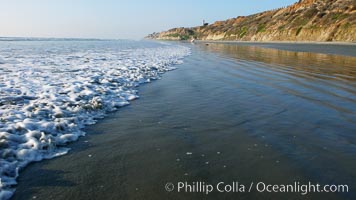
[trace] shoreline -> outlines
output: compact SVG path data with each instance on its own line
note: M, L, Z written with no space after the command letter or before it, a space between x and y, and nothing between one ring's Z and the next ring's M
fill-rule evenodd
M25 168L29 163L46 159L50 159L67 154L69 149L64 146L75 141L81 136L85 135L83 128L95 123L109 113L117 110L137 98L137 86L160 78L161 74L172 70L174 65L180 64L182 59L190 53L188 48L169 45L114 41L109 44L105 42L94 43L89 45L85 43L69 44L65 41L55 42L34 42L30 45L22 43L16 44L5 43L0 46L1 55L0 60L1 67L0 74L2 95L0 99L1 114L0 137L1 154L0 159L0 199L9 199L15 190L19 169ZM12 91L13 85L16 85L16 94ZM13 142L13 138L17 138L21 143ZM4 152L11 152L10 156L1 153ZM27 107L36 107L36 111ZM40 81L36 83L32 77ZM52 87L49 91L46 86Z
M212 193L208 196L204 194L172 191L167 193L164 186L168 183L187 182L202 180L207 183L239 181L246 184L254 180L284 184L297 180L303 183L309 181L325 184L332 182L354 185L350 180L356 176L354 170L356 162L349 162L354 155L343 154L352 150L352 145L319 137L323 133L328 133L328 137L352 136L352 128L351 117L344 110L354 111L353 104L349 102L347 96L343 98L334 95L347 93L347 86L353 81L344 79L341 83L328 77L337 74L346 75L353 70L346 64L352 62L351 58L335 59L331 56L321 57L328 62L319 62L319 57L314 54L308 56L304 54L281 54L269 49L250 48L242 46L235 48L220 46L191 45L192 52L176 70L165 74L160 81L139 87L140 99L101 120L96 124L85 129L87 135L69 146L72 150L66 156L31 164L22 172L13 200L34 198L41 199L188 199L232 199L240 196L236 193ZM301 197L298 193L262 194L254 192L246 194L245 199L291 199ZM310 193L312 199L341 199L350 197L354 194ZM314 130L314 124L320 126L321 130ZM216 49L227 57L214 53ZM326 66L335 66L325 71ZM331 162L326 168L324 162ZM340 113L347 118L340 118ZM330 161L331 150L333 156ZM330 175L324 176L327 171Z
M224 41L218 40L196 40L192 43L187 40L170 40L148 39L144 39L146 40L159 42L160 41L165 42L186 43L197 44L201 45L206 44L206 45L211 44L219 45L220 44L231 45L250 46L254 46L264 48L268 48L272 49L289 51L296 52L305 52L335 55L347 56L356 57L356 47L355 49L356 43L354 42L326 42L304 41L232 41L228 40Z
M356 46L356 42L333 42L309 41L240 41L228 40L224 41L220 40L195 40L196 43L218 43L227 44L231 43L238 44L309 44L328 45L347 45Z
M200 45L204 44L225 45L249 46L253 46L263 48L275 49L278 50L295 52L314 53L323 54L336 55L345 56L356 57L356 43L329 42L287 42L283 41L275 42L259 42L237 41L204 41L200 40L195 42Z
M247 41L227 40L194 40L195 43L216 43L227 44L231 43L236 44L309 44L328 45L339 45L352 46L356 46L356 42L336 42L330 41L332 42L324 41ZM179 42L188 43L191 41L187 40L171 40L155 39L151 39L145 38L142 40L155 41L160 41L175 42Z

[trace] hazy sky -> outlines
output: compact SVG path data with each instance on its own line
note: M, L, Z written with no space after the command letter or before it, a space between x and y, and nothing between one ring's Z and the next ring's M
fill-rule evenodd
M200 25L204 19L210 23L218 20L222 20L242 15L247 15L262 11L289 5L298 0L0 0L0 36L33 37L60 37L93 38L132 39L139 39L150 33L165 30L176 27L187 27Z

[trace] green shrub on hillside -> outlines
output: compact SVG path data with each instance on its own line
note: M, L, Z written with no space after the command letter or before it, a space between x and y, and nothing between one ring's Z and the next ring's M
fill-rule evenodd
M257 33L261 32L265 32L266 30L266 25L264 24L259 24L256 32Z
M240 31L239 36L241 38L245 36L248 30L246 26L245 26L243 27L242 28Z

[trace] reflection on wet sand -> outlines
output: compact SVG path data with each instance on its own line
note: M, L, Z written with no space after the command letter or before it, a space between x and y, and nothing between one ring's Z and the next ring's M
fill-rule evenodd
M308 52L297 52L268 48L264 48L257 46L231 45L223 44L211 44L207 46L202 44L201 48L226 56L246 60L252 60L270 64L272 64L267 66L272 69L281 70L281 66L277 66L282 64L283 70L298 71L298 73L303 73L311 76L315 76L326 79L343 79L356 81L356 69L355 65L356 61L356 57L327 54Z

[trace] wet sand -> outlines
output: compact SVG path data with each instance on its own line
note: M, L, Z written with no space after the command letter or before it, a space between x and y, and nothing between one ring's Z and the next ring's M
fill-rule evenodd
M356 187L356 134L355 116L356 108L356 78L355 57L304 52L295 52L243 45L217 44L198 44L192 46L192 53L177 70L164 74L163 79L139 88L141 98L86 129L87 135L71 145L72 151L67 155L51 160L31 164L21 173L14 199L214 199L354 199ZM348 184L351 192L334 194L328 193L314 193L303 196L299 193L222 193L214 192L208 195L200 193L167 192L164 187L167 182L177 183L179 181L195 182L200 181L212 184L223 181L229 183L235 181L244 184L261 181L272 184L292 184L295 180L304 183L310 182L325 184ZM308 49L308 44L298 48Z
M292 42L288 41L272 42L267 42L235 41L196 41L197 43L210 44L210 43L215 44L219 44L245 46L254 46L267 48L284 50L288 51L299 52L307 52L318 53L331 54L349 56L356 56L356 43L346 42Z

